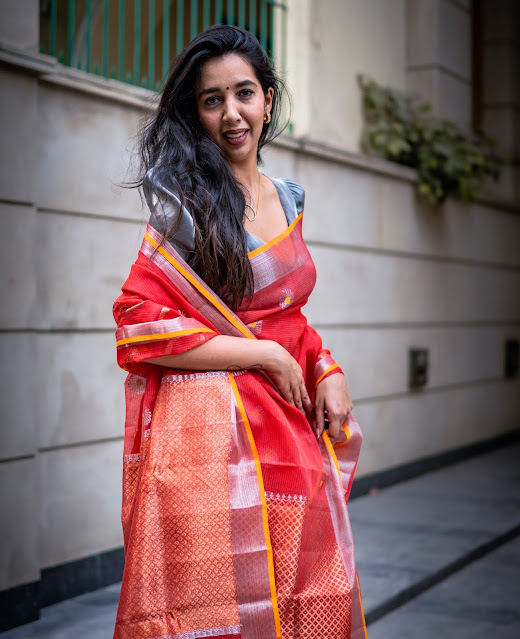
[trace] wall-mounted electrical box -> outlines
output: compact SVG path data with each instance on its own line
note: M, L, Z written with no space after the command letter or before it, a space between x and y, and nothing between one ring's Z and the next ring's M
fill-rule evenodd
M519 341L515 339L507 339L505 343L505 352L504 373L506 378L513 378L517 376L519 368Z
M409 352L409 384L410 388L419 388L425 386L428 381L429 350L425 348L411 348Z

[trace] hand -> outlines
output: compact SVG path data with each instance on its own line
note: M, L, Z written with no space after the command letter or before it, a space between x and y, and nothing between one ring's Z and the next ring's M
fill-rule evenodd
M340 441L344 438L339 435L343 433L342 424L346 421L348 414L353 410L353 404L344 374L337 373L328 376L319 383L316 390L316 434L318 438L322 435L325 424L324 412L327 411L327 416L329 424L328 432L331 437Z
M308 394L303 377L302 369L298 363L288 352L285 348L275 341L269 341L267 340L262 342L265 349L265 354L262 367L269 375L273 380L283 398L290 404L301 410L305 410L308 414L312 414L313 407Z

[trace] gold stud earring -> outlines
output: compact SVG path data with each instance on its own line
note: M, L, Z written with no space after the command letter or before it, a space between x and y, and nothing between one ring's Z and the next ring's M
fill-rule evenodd
M265 113L264 116L263 121L265 124L269 124L271 121L271 114L269 113Z

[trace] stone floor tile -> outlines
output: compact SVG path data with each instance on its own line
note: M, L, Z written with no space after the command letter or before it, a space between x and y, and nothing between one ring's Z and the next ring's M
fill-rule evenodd
M408 639L437 639L442 636L448 639L518 639L520 632L520 537L512 541L467 567L418 597L368 627L368 639L387 639L391 638Z

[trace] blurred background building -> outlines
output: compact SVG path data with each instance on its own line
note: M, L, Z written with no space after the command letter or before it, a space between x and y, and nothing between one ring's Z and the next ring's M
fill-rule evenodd
M41 607L118 580L123 562L120 511L124 374L116 366L111 308L139 248L147 217L136 191L117 186L126 178L136 133L176 53L203 27L219 21L248 27L273 54L294 95L290 129L266 152L265 172L293 178L306 188L305 235L318 268L318 283L306 313L346 372L365 439L356 481L365 488L438 465L451 456L469 454L519 429L520 383L516 375L520 329L520 10L513 0L0 0L1 149L0 210L3 237L0 335L2 370L0 585L4 629L37 618ZM432 104L435 113L469 130L483 130L495 137L510 160L498 183L489 183L475 203L448 202L436 208L422 203L415 194L416 171L360 152L363 124L359 72L398 90L417 93ZM414 348L428 349L427 382L411 388L410 352Z

